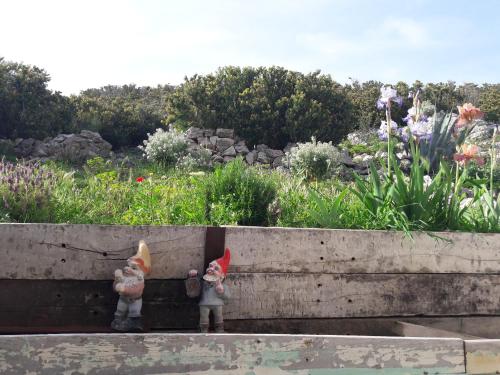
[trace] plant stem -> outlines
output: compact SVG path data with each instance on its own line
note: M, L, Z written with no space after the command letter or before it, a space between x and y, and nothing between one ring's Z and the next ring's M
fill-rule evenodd
M390 164L391 156L391 136L390 138L391 132L391 102L392 101L388 100L386 108L386 112L387 132L387 140L388 144L387 151L387 171L389 178L391 175L391 168Z
M498 127L496 126L493 133L492 142L490 148L491 159L490 164L490 194L493 198L493 177L494 169L496 162L496 153L495 144Z

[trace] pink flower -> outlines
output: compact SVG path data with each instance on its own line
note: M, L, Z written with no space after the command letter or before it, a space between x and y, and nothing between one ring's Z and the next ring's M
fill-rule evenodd
M485 161L484 158L477 156L479 151L479 147L475 145L465 145L460 146L460 152L456 153L453 158L456 162L465 167L470 161L474 161L480 166L484 165Z
M457 106L459 113L459 118L457 124L458 128L465 126L471 123L472 121L483 118L484 114L480 109L475 107L472 103L466 103L462 106Z
M136 177L136 182L140 183L144 181L144 178L142 177L138 177L137 179Z

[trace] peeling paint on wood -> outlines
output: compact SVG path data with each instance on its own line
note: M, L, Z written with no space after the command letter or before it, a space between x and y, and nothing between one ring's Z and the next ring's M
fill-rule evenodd
M500 340L465 340L465 351L467 367L467 374L496 374L500 373Z
M421 339L332 336L248 335L235 335L219 334L215 335L163 334L133 335L102 335L93 335L0 336L0 373L7 375L22 373L52 374L56 373L73 374L113 374L117 373L170 374L337 374L464 374L463 341L455 339Z
M151 254L153 266L149 278L185 278L187 269L203 270L204 256L205 227L171 226L146 226L55 224L0 224L0 253L4 262L0 272L0 279L52 279L105 280L112 279L114 270L122 267L125 260L135 254L139 240L144 239L148 244Z
M287 272L310 273L494 273L500 272L500 234L441 232L432 237L424 233L414 233L414 240L409 239L402 232L388 231L338 230L320 229L238 227L226 227L226 246L232 249L230 272Z

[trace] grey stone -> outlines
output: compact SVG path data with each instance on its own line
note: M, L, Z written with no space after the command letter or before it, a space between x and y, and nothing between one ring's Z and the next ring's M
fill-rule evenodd
M221 152L225 151L225 150L234 145L234 140L230 138L219 138L217 141L216 146L218 151Z
M247 153L245 157L246 162L250 165L253 165L255 161L256 157L256 152L254 151L250 151L252 152Z
M272 163L272 167L274 168L277 168L283 166L283 163L284 155L276 157L273 161Z
M281 156L284 156L284 152L281 150L271 149L269 148L264 151L266 154L270 159L274 159Z
M33 149L31 153L31 156L36 157L45 157L49 156L47 148L47 145L40 141L36 141L34 145Z
M212 155L212 161L215 163L222 163L224 162L224 158L221 156L217 154L213 154L215 155Z
M202 138L198 138L198 143L200 147L212 150L215 149L215 145L211 143L209 138L207 137L200 137Z
M234 138L234 130L232 129L218 128L215 133L218 137L223 138Z
M255 148L258 152L264 151L270 148L267 145L263 144L258 144L260 145L256 145Z
M205 137L209 137L213 136L215 132L214 129L203 129L203 134Z
M235 159L235 157L233 156L224 156L223 159L224 163L227 163Z
M33 148L35 144L35 139L31 138L26 138L28 139L23 139L22 141L18 142L14 149L16 156L21 157L26 157L30 156L33 150Z
M350 156L348 152L345 149L341 154L342 159L342 163L347 166L350 167L354 167L355 165L354 161L353 160Z
M210 136L209 140L210 140L211 143L215 146L219 137L215 136Z
M235 155L236 157L236 151L234 147L235 146L231 146L225 150L222 154L223 157L230 156L234 157Z
M203 129L198 128L194 127L190 127L186 132L186 137L192 139L196 139L204 136L204 132Z
M264 151L259 151L257 155L257 159L256 161L262 164L268 164L270 163L270 159L269 158Z
M246 146L245 141L240 141L235 145L235 149L238 154L244 154L244 155L248 153L249 151L248 147Z

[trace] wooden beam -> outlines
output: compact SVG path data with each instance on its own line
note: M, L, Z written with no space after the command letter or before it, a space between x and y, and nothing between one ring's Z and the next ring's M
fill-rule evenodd
M443 232L430 235L423 233L414 233L413 241L402 233L394 231L333 230L319 229L240 227L226 227L226 245L232 249L232 260L229 272L308 273L492 273L500 273L500 234Z
M500 275L423 274L364 274L340 275L324 274L242 273L229 275L226 282L232 295L225 314L228 319L266 319L299 318L368 317L400 316L479 315L498 315L500 311Z
M0 333L19 332L29 333L34 332L107 332L115 312L118 299L118 294L112 291L112 281L74 281L34 280L0 280L0 300L5 301L0 307ZM198 326L199 315L197 301L186 296L183 280L148 280L144 291L142 312L146 329L192 329Z
M152 272L148 277L152 279L183 279L189 269L203 270L205 235L206 227L170 226L131 226L109 225L75 225L37 224L0 224L0 252L4 263L0 271L0 279L21 279L108 280L113 278L114 270L123 267L127 258L135 254L139 240L144 239L150 248L152 261Z
M476 340L472 341L466 340L465 343L466 366L467 374L496 374L500 373L500 340Z
M404 321L416 324L419 324L440 329L464 333L465 334L492 339L496 339L500 338L500 316L466 316L462 317L434 317L412 318L404 318Z
M434 328L400 321L395 321L391 327L391 331L398 336L407 337L439 337L467 339L482 339L479 337L451 331Z
M368 337L272 335L185 334L109 335L92 335L0 336L0 373L7 375L23 373L51 374L58 373L88 373L99 374L122 373L189 374L270 374L360 374L375 375L383 373L426 374L465 374L463 342L457 339L419 339Z

